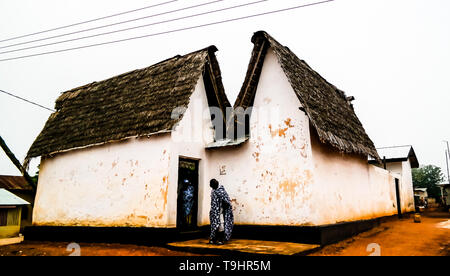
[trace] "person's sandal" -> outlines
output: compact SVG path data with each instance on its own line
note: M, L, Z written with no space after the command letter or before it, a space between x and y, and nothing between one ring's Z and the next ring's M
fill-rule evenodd
M224 243L219 241L220 242L215 243L218 245L224 245Z

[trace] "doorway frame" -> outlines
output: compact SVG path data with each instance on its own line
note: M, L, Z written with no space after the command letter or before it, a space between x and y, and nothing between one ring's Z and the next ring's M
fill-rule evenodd
M400 180L397 178L395 178L395 185L396 195L397 207L398 217L401 218L403 217L401 203L400 184Z
M178 157L177 171L178 175L177 184L177 190L176 225L176 229L180 231L180 232L184 232L195 231L199 229L199 222L198 218L199 214L199 209L200 187L200 159L183 156ZM181 200L180 196L181 186L180 172L181 168L180 165L182 161L193 163L195 164L195 173L194 173L196 180L194 184L195 189L194 198L194 204L192 208L193 212L192 217L193 222L191 228L183 228L180 222L180 213L181 207L180 209Z

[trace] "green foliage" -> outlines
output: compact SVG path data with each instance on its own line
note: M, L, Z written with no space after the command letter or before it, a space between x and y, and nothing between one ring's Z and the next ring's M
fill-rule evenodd
M414 188L427 188L428 196L436 199L440 199L441 193L439 186L436 186L444 180L444 177L441 168L432 165L428 165L417 169L413 169L412 173Z

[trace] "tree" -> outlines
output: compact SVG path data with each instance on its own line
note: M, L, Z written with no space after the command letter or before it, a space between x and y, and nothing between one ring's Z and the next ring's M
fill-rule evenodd
M414 188L427 188L428 196L435 199L439 200L441 196L441 192L438 184L442 182L444 178L441 168L432 165L428 165L417 169L413 169L412 173L413 181Z

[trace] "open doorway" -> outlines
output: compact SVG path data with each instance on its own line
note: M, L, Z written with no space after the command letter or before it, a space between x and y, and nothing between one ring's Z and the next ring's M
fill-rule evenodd
M189 231L196 230L197 226L198 206L198 187L199 173L198 169L199 161L182 158L179 159L178 185L177 215L177 228L181 231Z
M397 204L398 214L399 218L402 218L402 209L401 205L400 190L400 184L399 179L396 178L395 181L396 194Z

